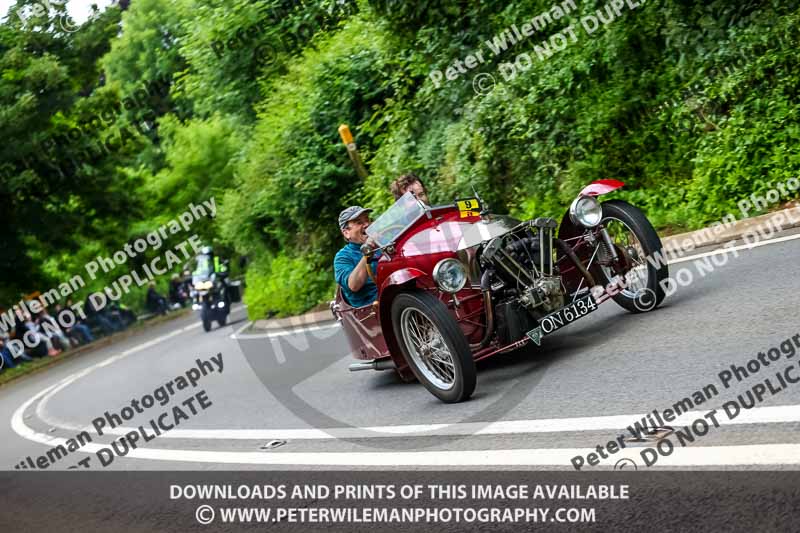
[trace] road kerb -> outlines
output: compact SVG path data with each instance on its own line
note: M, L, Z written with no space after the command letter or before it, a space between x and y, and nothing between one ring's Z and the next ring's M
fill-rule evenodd
M699 248L708 246L719 245L738 239L756 228L780 221L781 231L800 227L800 206L797 206L746 219L738 220L728 227L718 227L716 233L712 226L676 235L662 237L662 243L667 253L671 253L684 251L688 248ZM691 247L683 246L691 242Z

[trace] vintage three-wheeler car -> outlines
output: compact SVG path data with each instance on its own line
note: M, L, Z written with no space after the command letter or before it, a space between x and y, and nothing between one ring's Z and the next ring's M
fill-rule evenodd
M407 382L416 377L430 392L446 403L466 400L476 386L476 361L532 343L541 344L542 338L597 309L598 304L610 298L632 313L653 310L665 298L661 283L668 275L659 237L641 210L622 200L598 201L597 197L624 186L617 180L599 180L583 188L560 222L548 217L519 221L508 216L491 214L480 197L468 198L449 205L429 207L408 192L368 227L369 242L361 250L370 257L380 249L376 272L368 272L378 287L378 300L365 307L351 307L338 290L330 308L343 327L357 361L350 370L394 370Z

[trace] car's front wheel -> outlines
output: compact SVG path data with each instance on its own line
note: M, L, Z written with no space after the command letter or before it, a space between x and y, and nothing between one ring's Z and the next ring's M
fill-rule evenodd
M624 308L635 313L650 311L659 305L666 296L661 282L668 277L668 268L661 241L652 225L641 210L626 202L618 200L603 202L603 218L601 222L618 252L622 254L626 269L624 276L623 288L613 296L614 301ZM608 284L615 276L614 268L606 266L600 266L602 277Z
M461 402L469 398L473 392L476 384L476 368L468 342L455 319L440 300L427 292L416 291L399 294L392 303L392 323L401 348L411 369L417 378L431 393L444 402L449 403Z

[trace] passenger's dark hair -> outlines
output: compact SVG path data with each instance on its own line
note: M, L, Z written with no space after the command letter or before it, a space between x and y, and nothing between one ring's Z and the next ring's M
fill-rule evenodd
M416 182L419 182L422 187L425 188L425 186L421 179L415 173L408 173L400 176L392 183L390 188L395 200L399 199L405 192L407 188Z

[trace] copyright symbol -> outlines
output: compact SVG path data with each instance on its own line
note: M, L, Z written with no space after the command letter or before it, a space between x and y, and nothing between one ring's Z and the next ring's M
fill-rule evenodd
M473 80L473 89L476 94L480 96L483 96L490 93L494 89L496 82L493 76L488 73L478 73Z
M613 470L622 470L632 465L633 470L638 470L637 464L631 459L627 458L623 458L618 461L615 465Z
M64 14L59 17L59 25L65 32L70 33L76 32L80 27L68 14Z
M198 523L203 525L207 525L213 522L215 517L215 513L213 508L208 505L200 505L196 510L195 516Z
M654 291L648 288L646 288L639 291L633 301L634 306L638 311L647 312L655 308L657 299Z

